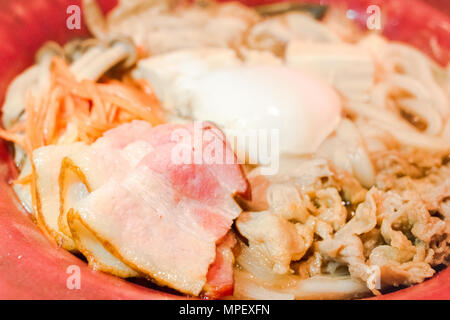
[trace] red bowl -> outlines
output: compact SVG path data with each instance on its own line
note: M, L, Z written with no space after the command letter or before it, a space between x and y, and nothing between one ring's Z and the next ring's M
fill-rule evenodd
M16 174L5 143L0 142L0 275L0 299L175 299L181 297L146 288L100 272L93 271L82 261L59 247L43 235L27 215L18 208L16 199L10 187L10 181ZM62 43L76 37L88 35L84 24L80 30L70 30L66 27L67 11L68 6L73 4L80 5L80 0L1 0L0 5L0 38L2 45L0 53L0 101L2 101L8 84L17 74L31 64L36 51L46 40L55 40ZM361 25L365 25L367 7L371 4L380 5L384 20L383 34L392 39L407 42L419 48L442 64L446 64L450 59L450 19L448 15L419 0L307 0L307 2L328 4L354 10L358 15L356 19ZM450 267L421 284L379 297L375 299L450 299ZM81 279L79 288L69 289L73 267L78 265ZM118 0L99 0L103 8L106 12L115 5ZM245 0L244 3L252 5L273 2L269 0ZM449 4L443 4L443 12L449 12ZM438 43L442 50L436 50L434 43Z

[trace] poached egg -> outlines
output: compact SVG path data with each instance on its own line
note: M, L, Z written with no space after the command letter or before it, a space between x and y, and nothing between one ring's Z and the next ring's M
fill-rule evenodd
M217 124L225 133L230 141L235 141L234 148L239 158L247 163L262 164L260 159L256 159L250 149L254 148L251 141L267 148L276 149L282 154L304 155L316 152L321 144L337 126L341 119L341 100L336 91L325 82L298 70L281 65L262 61L260 65L250 64L237 58L233 50L226 49L181 50L180 51L152 57L140 62L133 76L148 80L165 107L177 114L192 120L211 121ZM249 140L249 136L256 134L256 140Z

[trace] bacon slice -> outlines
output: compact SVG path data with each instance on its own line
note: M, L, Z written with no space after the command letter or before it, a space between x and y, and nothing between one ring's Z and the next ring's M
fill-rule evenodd
M233 233L229 232L216 248L216 257L214 263L209 268L207 276L207 282L202 293L202 297L206 299L217 299L225 296L229 296L233 294L234 282L233 272L234 256L232 249L237 242Z
M37 200L36 207L36 219L40 227L55 239L58 244L67 250L72 251L76 251L74 244L70 237L59 230L58 225L58 219L60 211L60 195L58 185L58 178L60 174L61 164L64 157L81 152L88 147L82 143L76 143L69 146L48 146L40 148L34 151L33 156L33 162L36 172L36 196Z
M234 195L239 194L246 196L248 192L248 184L234 154L226 142L223 133L210 123L174 125L163 125L153 128L143 121L136 121L110 131L87 152L69 158L72 163L80 167L92 192L86 197L74 203L67 216L68 224L73 234L80 235L79 225L84 225L103 247L112 254L101 262L115 257L134 270L151 278L158 283L192 295L199 295L205 286L210 265L221 258L224 251L218 250L219 255L216 260L216 243L228 233L235 218L242 212L234 200ZM84 250L82 245L79 250L88 257L92 257L92 250ZM219 286L215 297L227 291ZM80 241L74 240L79 245Z

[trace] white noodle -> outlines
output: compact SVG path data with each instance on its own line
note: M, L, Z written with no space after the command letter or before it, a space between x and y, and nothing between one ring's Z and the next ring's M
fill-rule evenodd
M412 95L415 98L399 99L396 101L396 105L408 112L421 117L427 123L427 127L425 133L432 135L437 135L441 133L444 120L437 109L432 106L436 104L432 97L432 93L428 91L426 87L419 81L409 76L396 74L391 75L385 80L376 85L372 92L372 105L377 108L382 109L388 105L388 101L393 90L400 89Z
M450 151L450 140L437 136L431 136L423 134L408 125L400 118L386 110L379 110L374 108L370 105L361 103L348 103L345 108L351 112L367 118L374 121L374 124L378 127L389 132L393 136L401 143L405 145L427 150L444 151Z

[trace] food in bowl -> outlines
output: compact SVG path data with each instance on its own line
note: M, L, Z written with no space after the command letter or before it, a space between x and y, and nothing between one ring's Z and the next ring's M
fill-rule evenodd
M94 38L69 42L63 47L48 42L37 54L36 63L11 82L3 108L1 137L14 143L14 157L21 174L12 185L20 201L45 234L67 250L84 256L92 268L124 278L144 278L187 295L207 298L294 299L323 299L356 298L422 282L449 263L450 171L449 70L413 48L358 29L335 11L319 6L270 14L270 6L258 11L236 3L197 5L169 2L123 1L104 19L94 1L85 1L86 19Z

